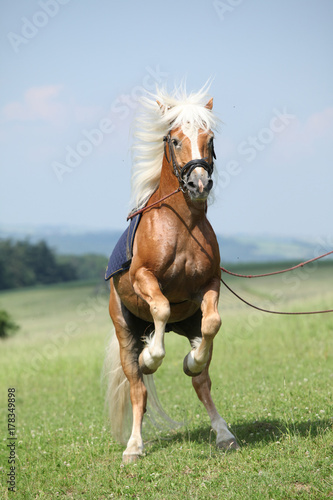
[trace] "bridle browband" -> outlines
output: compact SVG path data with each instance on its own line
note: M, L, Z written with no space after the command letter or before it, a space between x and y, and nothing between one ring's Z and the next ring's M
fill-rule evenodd
M170 132L165 136L163 137L164 145L164 154L166 159L168 163L172 163L174 173L177 178L178 179L181 191L185 192L190 176L192 172L195 168L200 167L204 168L207 172L210 179L213 173L214 165L214 160L210 163L207 162L208 157L197 159L193 159L188 162L182 167L180 167L176 159L175 155L174 148L171 137ZM212 155L215 160L216 158L213 143L212 144ZM171 158L168 158L167 154L166 143L169 147L169 151Z

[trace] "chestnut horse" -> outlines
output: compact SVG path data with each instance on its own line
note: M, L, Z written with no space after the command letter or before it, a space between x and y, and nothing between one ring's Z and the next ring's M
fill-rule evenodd
M208 371L212 355L213 340L222 325L218 308L220 285L220 255L216 236L206 216L208 196L213 184L212 175L214 164L213 132L218 122L212 111L213 99L208 100L207 92L204 87L198 93L168 95L159 89L153 99L144 99L144 114L138 122L141 128L137 133L137 155L133 168L133 184L136 206L148 203L143 213L134 239L132 260L129 269L114 275L110 281L110 298L109 309L116 335L111 342L107 361L109 380L108 398L114 435L120 439L128 411L132 411L132 428L123 457L124 462L133 462L143 453L142 422L146 410L148 385L148 402L159 405L153 389L151 397L149 389L152 385L152 375L161 364L165 355L164 335L166 331L172 331L188 338L192 348L184 360L184 373L192 378L193 387L208 413L212 427L217 435L216 443L219 448L238 448L236 440L217 410L211 396L211 382ZM172 197L164 198L176 190Z

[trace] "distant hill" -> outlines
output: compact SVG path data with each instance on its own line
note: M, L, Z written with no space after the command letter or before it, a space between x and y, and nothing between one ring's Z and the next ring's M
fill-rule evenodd
M301 261L332 249L321 247L316 239L312 242L295 238L264 236L253 236L249 235L229 236L217 235L223 262L237 263L290 260ZM0 227L0 239L11 238L15 240L28 239L32 244L43 240L60 255L72 255L95 254L103 255L107 258L121 235L121 231L80 231L67 228L40 227L32 228L23 228Z
M238 263L255 262L292 261L294 260L300 262L317 256L331 249L321 248L318 242L285 237L261 236L255 236L245 235L234 237L228 237L217 235L220 247L222 261Z

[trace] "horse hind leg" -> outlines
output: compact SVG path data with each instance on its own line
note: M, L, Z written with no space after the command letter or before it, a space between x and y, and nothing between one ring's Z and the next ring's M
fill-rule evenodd
M123 461L126 463L135 462L143 453L144 445L143 447L142 432L142 424L143 416L146 410L147 394L146 388L141 377L138 377L135 381L130 384L130 394L133 411L133 425L131 434L125 450L123 453Z
M228 450L235 450L240 449L235 437L229 430L227 424L218 412L211 396L211 381L208 370L212 355L212 347L211 345L209 359L202 373L192 378L192 384L196 392L199 399L205 407L210 418L211 425L216 434L216 447Z
M110 343L104 369L108 380L107 401L109 408L112 435L118 441L124 444L127 442L126 448L123 454L123 461L126 463L136 461L143 453L143 442L141 434L142 421L146 406L147 396L147 392L141 376L131 361L126 361L127 355L123 353L120 357L119 348L119 343L116 335L114 335ZM125 371L122 366L121 359L126 365Z
M119 345L118 367L120 363L123 371L129 383L130 398L132 405L132 412L133 420L131 434L125 450L123 454L123 461L126 463L136 461L143 454L142 425L143 416L146 410L147 398L147 390L143 381L143 376L139 366L138 359L142 346L141 340L132 333L135 329L130 313L122 306L118 295L111 282L110 309L110 313L115 329ZM115 393L109 390L109 403L113 408L112 412L115 416L118 412L122 412L115 418L119 426L121 419L126 417L122 408L121 403L122 398L114 399ZM128 385L123 378L123 390L128 390ZM109 373L112 378L112 365Z

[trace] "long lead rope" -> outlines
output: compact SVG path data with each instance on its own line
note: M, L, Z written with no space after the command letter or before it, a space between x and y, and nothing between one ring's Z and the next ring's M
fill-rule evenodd
M243 278L254 278L270 276L285 273L296 269L304 266L310 263L323 258L331 254L333 254L333 250L314 258L307 261L301 263L295 266L282 270L269 273L252 275L248 275L238 274L230 271L221 266L222 271L230 275Z
M134 212L132 212L128 215L127 220L129 220L141 213L160 203L166 199L179 192L180 190L181 192L181 187L178 187L176 190L163 197L155 202L154 202L149 205L145 206L142 208Z
M235 296L244 303L249 306L253 308L262 312L273 314L284 315L305 315L320 314L329 313L333 312L333 309L324 310L316 311L301 311L296 312L276 311L271 310L262 308L253 304L249 302L243 298L232 289L221 277L221 281L226 288ZM297 265L287 269L282 270L269 273L253 275L247 275L239 274L229 271L221 266L221 270L226 273L237 277L246 278L254 278L270 276L287 272L291 271L304 266L310 263L325 257L333 253L333 250L326 253L317 257L301 263Z
M235 296L244 303L249 306L253 308L262 312L281 315L309 315L316 314L329 313L333 312L333 309L317 311L288 312L282 311L276 311L262 308L251 303L247 301L239 295L227 285L223 279L221 277L221 281L228 290Z

